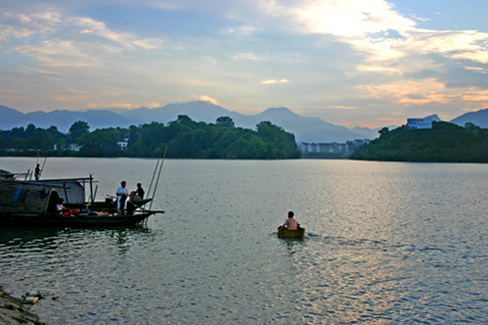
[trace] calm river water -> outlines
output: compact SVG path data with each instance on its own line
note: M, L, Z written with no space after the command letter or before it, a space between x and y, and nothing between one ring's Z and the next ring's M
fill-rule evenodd
M152 209L165 210L165 214L150 217L147 226L87 229L56 228L46 229L0 229L0 283L6 291L18 297L30 291L39 291L47 298L30 308L49 324L345 324L488 323L488 181L488 164L420 164L346 161L342 160L240 161L201 160L166 160ZM113 194L121 180L126 180L131 191L139 181L148 189L156 161L149 159L93 159L49 158L42 177L73 177L93 175L99 180L98 199ZM303 240L288 240L276 238L276 226L285 221L288 210L295 210L297 220L308 230ZM0 158L0 169L22 172L35 168L36 158Z

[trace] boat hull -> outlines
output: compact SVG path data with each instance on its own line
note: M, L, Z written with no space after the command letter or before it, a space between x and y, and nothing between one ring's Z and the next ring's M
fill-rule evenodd
M139 214L127 215L107 215L103 216L97 215L93 216L89 215L83 216L75 215L77 216L62 216L40 215L4 215L0 216L0 224L22 226L80 226L87 227L94 226L92 227L103 226L127 226L134 225L147 219L147 218L154 213L137 213Z
M281 238L303 238L305 233L305 228L300 228L296 230L291 230L284 228L278 227L278 236Z

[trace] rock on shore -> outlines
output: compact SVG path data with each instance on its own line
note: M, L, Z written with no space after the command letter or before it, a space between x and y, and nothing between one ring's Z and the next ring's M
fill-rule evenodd
M23 303L18 299L12 297L5 293L0 286L0 324L13 325L19 324L40 325L46 325L39 321L39 317L33 314L23 306Z

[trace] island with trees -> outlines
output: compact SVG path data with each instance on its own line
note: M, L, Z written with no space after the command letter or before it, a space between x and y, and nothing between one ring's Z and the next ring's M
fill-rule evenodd
M488 129L481 128L471 123L467 123L465 127L461 127L451 123L445 122L432 122L432 129L410 129L404 126L398 128L390 131L388 128L384 128L379 131L380 137L364 145L352 154L350 159L363 160L392 161L425 162L488 162Z
M125 128L107 128L90 131L89 125L83 121L78 121L72 124L67 134L60 132L54 125L47 129L36 128L32 123L25 128L21 127L10 130L0 130L0 155L7 156L24 156L35 155L41 152L50 156L111 157L157 157L162 156L167 147L167 158L224 159L293 159L301 157L294 135L267 121L260 122L254 130L235 127L233 120L229 117L223 116L218 118L215 123L195 122L185 115L179 115L176 120L165 124L158 122Z

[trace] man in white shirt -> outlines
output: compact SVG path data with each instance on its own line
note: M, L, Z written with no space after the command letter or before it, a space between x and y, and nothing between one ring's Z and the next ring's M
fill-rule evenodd
M125 205L126 200L129 194L129 191L126 186L126 181L122 181L121 184L121 186L117 189L116 193L117 197L117 208L123 212Z
M68 210L64 207L63 203L64 205L64 199L62 198L60 198L58 204L56 206L56 210L58 214L62 214Z

